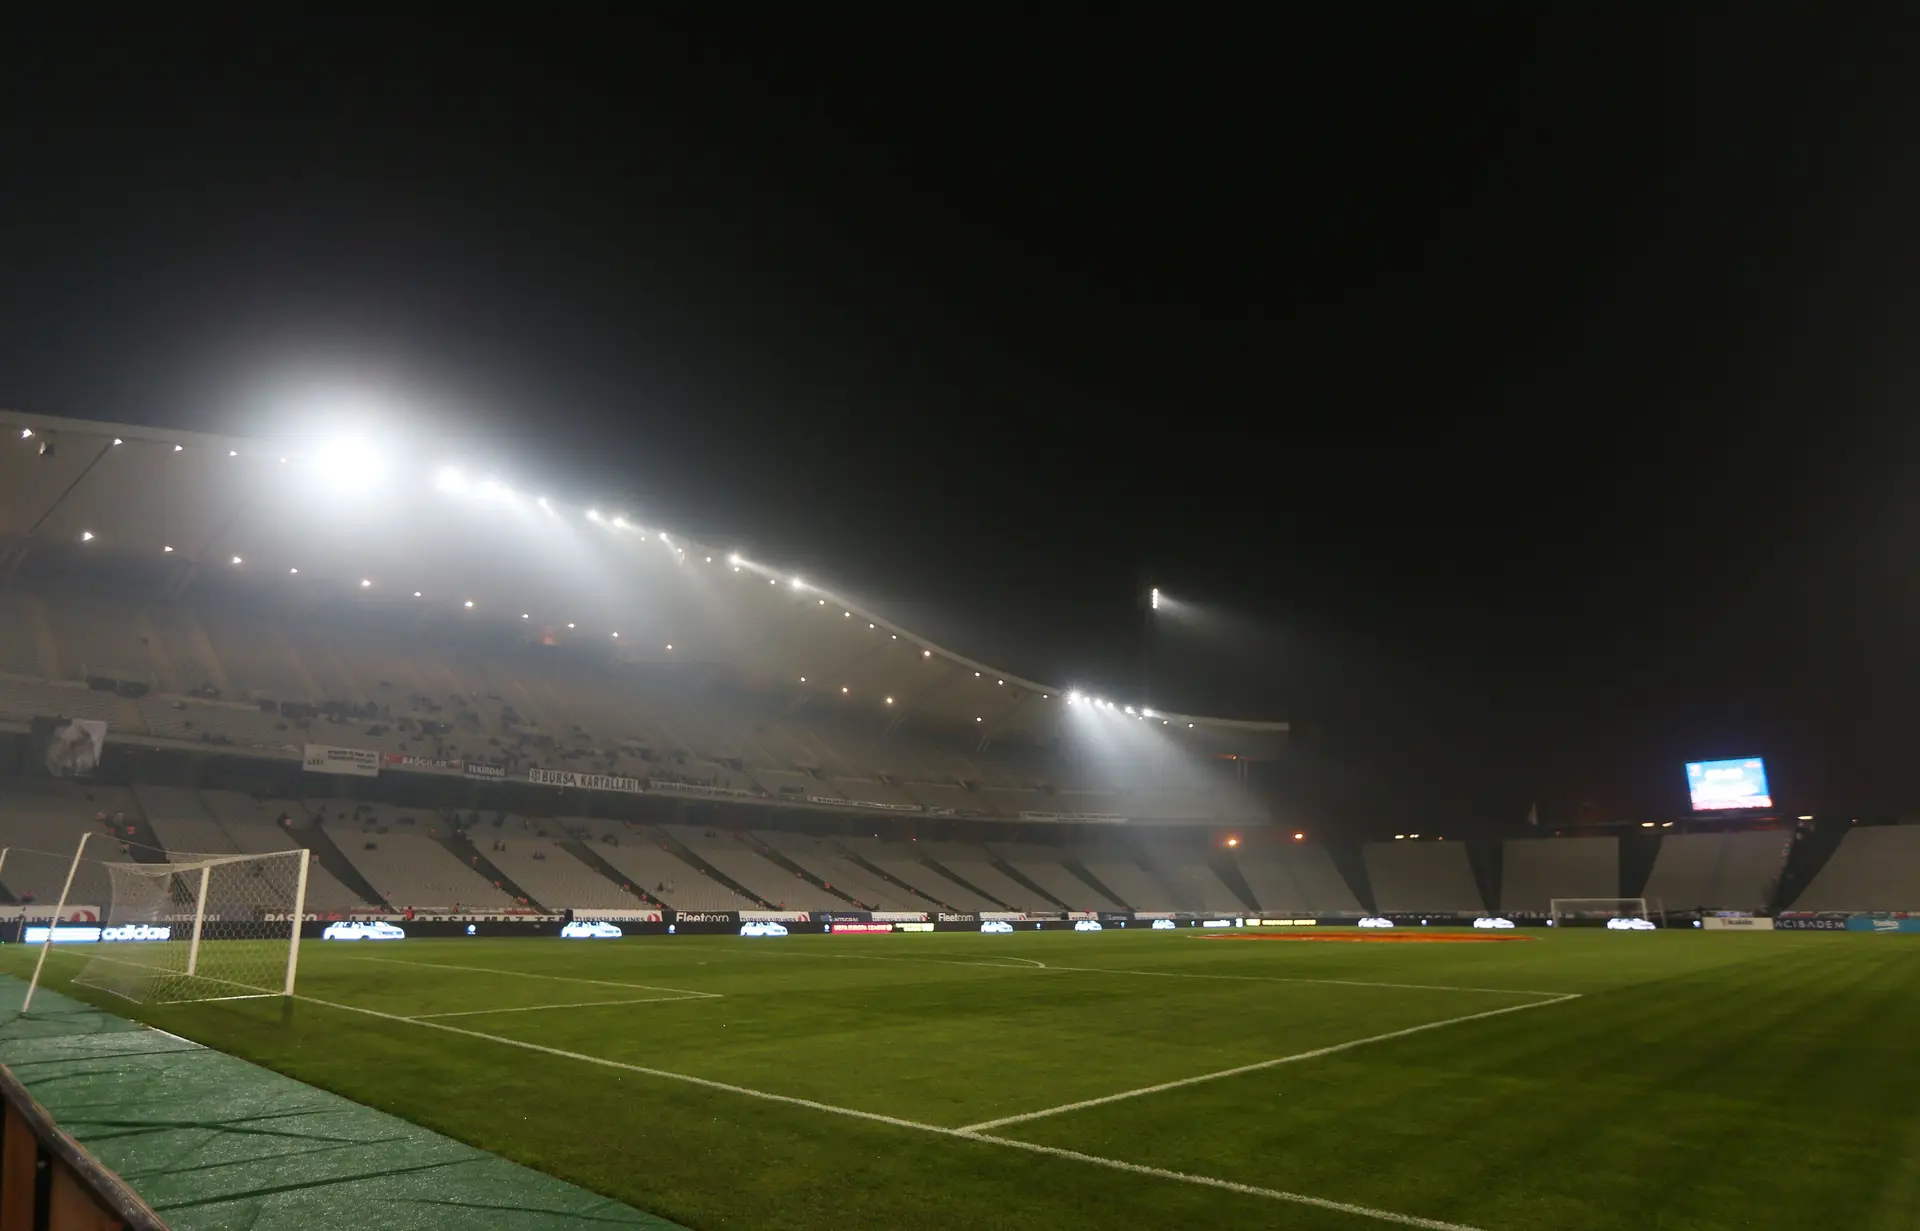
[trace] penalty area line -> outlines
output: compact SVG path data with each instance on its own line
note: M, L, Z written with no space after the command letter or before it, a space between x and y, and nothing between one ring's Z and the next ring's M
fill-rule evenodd
M511 977L675 993L686 998L721 998L723 994L717 993L627 982L611 981L581 977L553 975L522 971L400 959L387 959L357 955L347 955L348 960L499 975Z
M637 998L476 1009L410 1015L407 1020L417 1021L435 1018L456 1017L593 1007L702 1000L719 997L712 995L678 995L672 996Z
M1317 1058L1449 1026L1527 1010L1578 998L1578 993L1570 993L1553 1000L1510 1006L1421 1024L1398 1030L1352 1040L1299 1053L1071 1103L965 1126L959 1132L976 1133L1103 1105Z
M1424 1231L1483 1231L1476 1227L1198 1175L1158 1168L1019 1140L990 1136L976 1130L950 1128L811 1100L595 1056L429 1020L407 1017L296 993L295 998L329 1008L492 1042L518 1049L766 1101L775 1102L965 1141L1008 1148L1139 1175L1214 1188L1281 1202L1333 1211Z

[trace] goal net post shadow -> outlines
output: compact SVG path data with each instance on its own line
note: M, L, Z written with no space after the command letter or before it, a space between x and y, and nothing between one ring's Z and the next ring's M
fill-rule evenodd
M291 996L295 987L310 856L305 848L258 854L175 852L162 862L87 859L85 837L73 858L56 911L62 923L56 928L21 935L41 943L23 1013L43 975L47 953L56 943L84 961L71 981L144 1004ZM96 916L94 920L71 918L82 903ZM0 883L6 883L6 864L0 861Z
M1657 920L1659 916L1659 902L1642 897L1620 898L1554 898L1550 900L1549 917L1557 927L1569 924L1604 923L1608 920L1627 918Z

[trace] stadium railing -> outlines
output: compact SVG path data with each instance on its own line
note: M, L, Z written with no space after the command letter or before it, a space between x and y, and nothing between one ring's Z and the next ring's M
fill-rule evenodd
M166 1224L137 1194L56 1125L50 1113L36 1101L10 1070L0 1065L0 1098L6 1106L0 1116L0 1231L113 1231L166 1231Z

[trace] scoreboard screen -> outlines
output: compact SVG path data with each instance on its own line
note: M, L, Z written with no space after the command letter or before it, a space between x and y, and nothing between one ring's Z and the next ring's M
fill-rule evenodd
M1762 757L1687 763L1686 768L1692 808L1697 811L1769 808L1773 806Z

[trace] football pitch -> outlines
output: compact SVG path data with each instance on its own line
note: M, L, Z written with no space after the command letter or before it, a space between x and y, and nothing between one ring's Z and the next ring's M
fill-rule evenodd
M696 1228L1296 1228L1333 1231L1399 1226L1486 1231L1809 1228L1906 1231L1920 1225L1920 947L1909 938L1861 934L1542 931L1502 943L1340 943L1110 930L1076 933L638 937L603 941L449 939L302 945L299 998L141 1007L67 983L79 963L62 950L48 963L48 984ZM32 951L6 946L5 970L25 974Z

